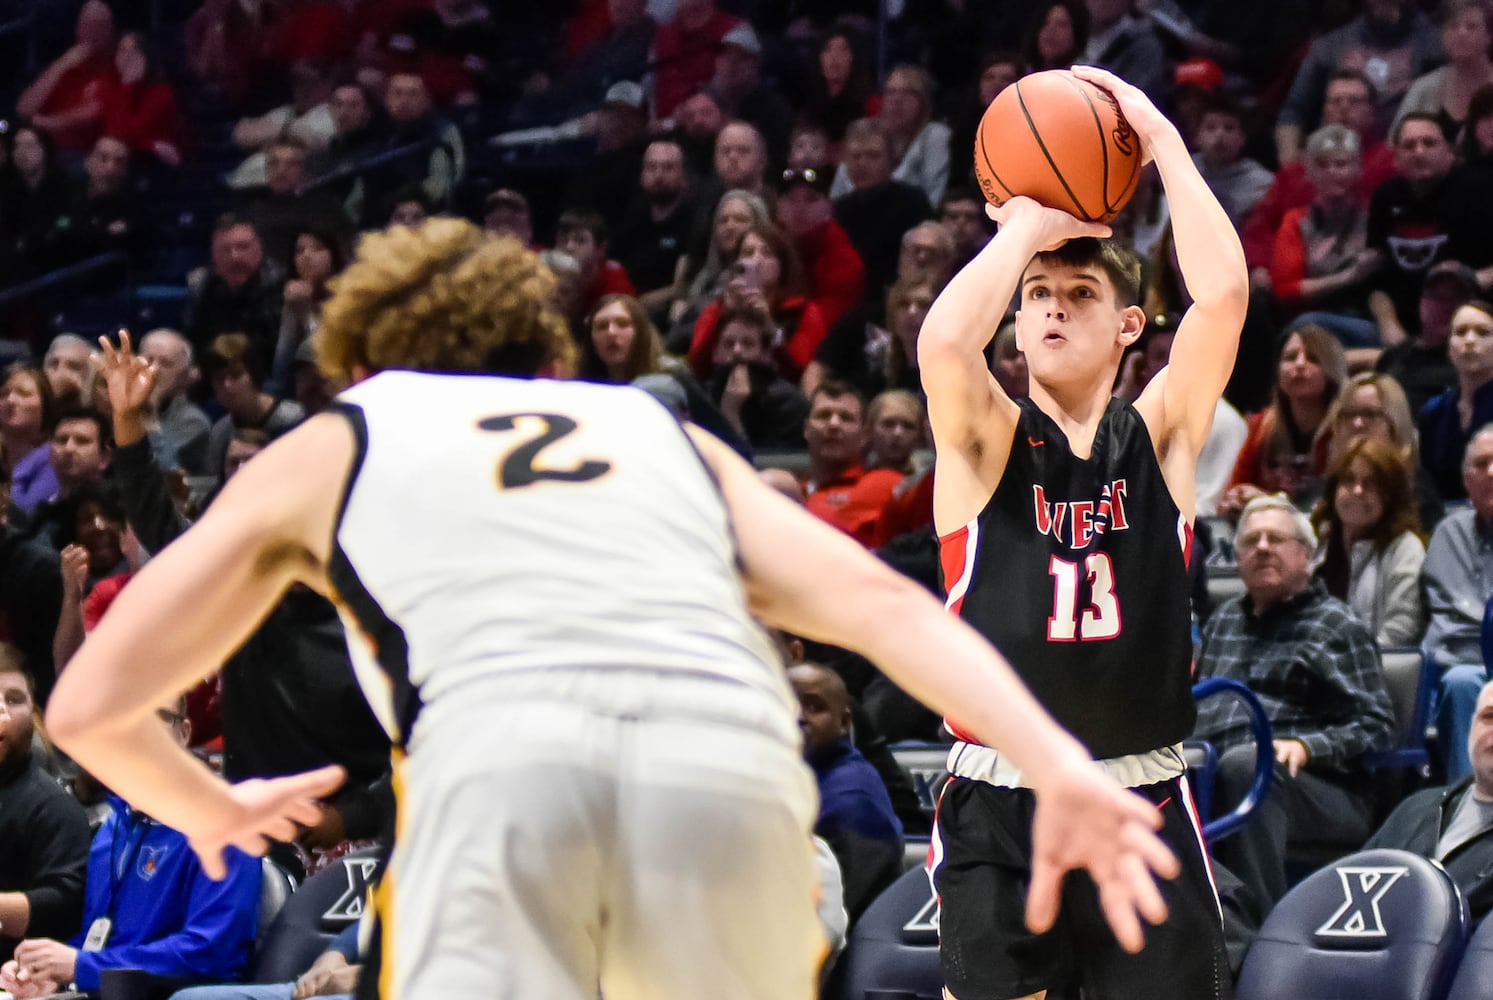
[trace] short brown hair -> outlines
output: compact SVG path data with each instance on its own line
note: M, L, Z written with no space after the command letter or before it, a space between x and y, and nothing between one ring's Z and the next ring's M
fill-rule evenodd
M210 383L221 374L240 367L249 374L257 388L263 383L251 339L244 333L227 333L218 335L210 343L202 359L201 368L203 375Z
M360 242L354 262L329 284L332 291L315 338L319 366L336 383L350 383L355 368L370 372L394 368L447 372L488 372L498 374L534 374L549 363L573 365L576 348L565 320L551 302L556 279L535 254L510 236L491 235L466 220L436 217L420 225L367 234Z
M1139 257L1117 240L1084 237L1070 240L1054 250L1039 252L1033 259L1034 263L1063 266L1069 268L1096 267L1103 271L1114 288L1117 306L1123 308L1140 304L1142 267Z

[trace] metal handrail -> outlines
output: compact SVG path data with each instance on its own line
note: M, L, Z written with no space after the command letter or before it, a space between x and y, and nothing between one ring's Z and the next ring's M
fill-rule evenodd
M1245 824L1268 792L1274 772L1275 758L1271 724L1263 706L1258 697L1245 684L1230 678L1209 678L1193 686L1192 693L1195 701L1226 693L1241 697L1251 717L1251 729L1256 742L1257 750L1255 773L1249 789L1243 799L1228 813L1205 824L1203 830L1206 841L1211 844L1233 833Z

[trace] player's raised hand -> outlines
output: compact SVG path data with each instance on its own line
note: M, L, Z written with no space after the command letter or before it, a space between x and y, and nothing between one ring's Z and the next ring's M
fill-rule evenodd
M1037 790L1037 807L1033 825L1032 877L1025 916L1029 927L1038 934L1051 927L1058 913L1063 876L1069 870L1085 868L1098 888L1100 903L1120 945L1130 952L1139 952L1144 944L1143 920L1157 925L1166 919L1167 909L1154 877L1174 878L1180 870L1179 862L1154 832L1162 826L1162 818L1155 806L1121 787L1087 760L1070 765Z
M212 879L221 880L227 873L222 851L230 845L252 855L264 855L270 840L289 842L296 839L303 828L315 826L321 820L322 810L319 801L337 789L345 779L345 771L336 765L271 779L254 779L231 785L229 791L229 808L188 828L184 824L182 830L200 859L205 873Z
M986 204L987 214L1004 228L1030 226L1036 234L1037 244L1039 251L1054 250L1071 239L1087 237L1104 238L1111 235L1111 227L1098 223L1084 221L1065 211L1047 207L1029 197L1018 195L997 206Z
M1077 77L1110 93L1118 104L1120 112L1141 140L1143 164L1154 158L1153 142L1159 137L1176 131L1175 126L1156 107L1144 92L1111 73L1093 66L1075 65L1070 71Z

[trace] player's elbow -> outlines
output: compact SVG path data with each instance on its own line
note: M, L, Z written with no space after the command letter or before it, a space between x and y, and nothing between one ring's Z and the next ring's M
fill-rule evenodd
M1207 282L1206 287L1194 296L1194 306L1214 318L1215 322L1228 324L1232 329L1242 326L1248 309L1250 293L1247 271L1241 266L1237 274L1218 280Z

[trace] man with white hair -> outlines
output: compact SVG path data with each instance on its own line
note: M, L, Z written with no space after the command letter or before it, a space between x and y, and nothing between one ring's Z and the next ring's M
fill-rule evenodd
M61 333L52 340L44 356L43 367L54 394L60 398L69 398L83 405L90 405L94 380L94 369L92 358L95 350L89 342L79 335L71 333Z
M1288 840L1308 830L1314 839L1359 844L1371 834L1373 818L1369 776L1360 763L1363 753L1389 748L1395 720L1373 637L1346 604L1330 595L1310 569L1317 542L1308 519L1281 496L1262 496L1249 503L1240 519L1236 547L1245 594L1219 607L1204 628L1197 670L1198 678L1225 677L1243 682L1259 697L1271 722L1276 762L1273 784L1253 821L1216 846L1216 857L1256 893L1267 908L1285 895L1284 859ZM1224 696L1200 704L1196 735L1213 743L1220 753L1214 800L1230 808L1244 796L1254 775L1256 750L1241 701Z
M203 412L187 398L188 389L200 379L190 342L178 331L168 328L158 328L147 333L141 342L140 354L154 366L156 377L151 400L159 426L150 436L157 447L158 459L165 468L179 467L191 475L205 475L207 444L211 422ZM124 442L119 440L122 454ZM116 426L116 436L122 428Z

